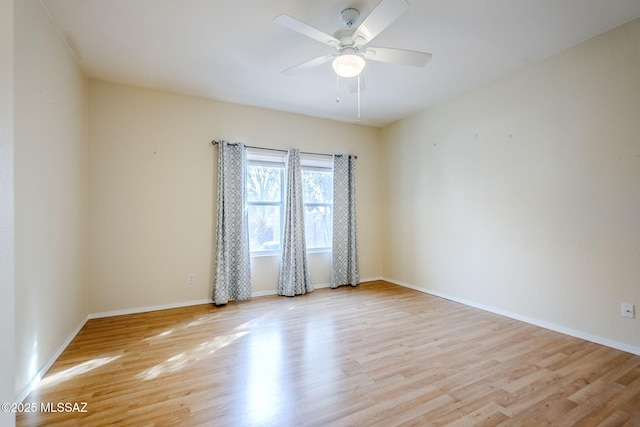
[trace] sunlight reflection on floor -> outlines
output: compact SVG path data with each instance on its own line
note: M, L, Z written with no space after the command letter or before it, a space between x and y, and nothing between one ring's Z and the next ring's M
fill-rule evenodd
M201 360L206 357L233 343L239 339L249 334L251 330L259 325L268 317L270 313L266 313L261 316L246 322L234 328L233 333L216 336L212 340L206 341L187 351L179 353L156 365L137 374L136 377L146 380L151 380L159 377L160 375L173 373L185 367L191 361ZM211 318L202 317L187 324L184 328L188 328L201 325L210 322ZM172 329L161 333L144 341L166 337L174 330Z
M165 361L146 370L135 376L138 378L141 378L147 380L151 380L155 378L164 373L174 372L180 369L186 365L188 361L185 353L180 353L173 356Z
M216 336L212 340L206 341L186 352L181 352L154 366L139 373L135 377L147 380L153 380L161 375L175 372L183 368L191 361L200 360L231 344L237 340L249 334L251 329L259 325L268 315L268 313L257 318L253 319L238 326L233 329L234 333ZM52 386L105 365L123 356L123 355L97 358L84 362L52 375L48 375L39 381L37 387L43 388ZM167 338L176 331L172 328L142 340L144 342ZM184 326L184 329L209 323L213 318L202 317Z
M280 328L270 328L249 338L249 357L247 373L246 396L246 403L245 412L250 424L257 424L270 421L278 415L278 410L282 407L279 396L287 395L280 390L281 385L282 351L282 340Z
M145 342L152 341L156 339L160 339L165 337L169 335L173 332L173 329L170 329L163 332L148 338L146 338L143 340L141 341Z
M39 382L37 388L42 388L51 386L67 380L95 369L122 357L122 355L116 355L118 356L104 357L90 360L52 375L47 376Z
M193 321L186 325L186 328L197 326L201 325L205 323L210 323L216 320L221 315L217 314L211 316L201 317L194 321Z
M206 355L210 355L223 348L249 333L249 330L232 334L215 337L213 340L204 342L193 348L189 351L180 353L169 358L163 362L152 367L136 375L136 377L146 380L151 380L156 378L163 374L167 374L175 372L181 369L187 365L189 361L200 360Z

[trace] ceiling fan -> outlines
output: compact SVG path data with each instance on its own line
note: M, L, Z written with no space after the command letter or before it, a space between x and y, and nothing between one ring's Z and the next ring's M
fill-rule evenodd
M285 69L283 74L292 74L318 66L331 61L334 70L338 76L349 79L360 76L357 80L360 85L361 75L366 63L365 59L387 63L406 65L418 67L425 67L431 58L432 54L423 52L393 48L373 47L367 46L372 40L409 8L409 3L405 0L382 0L356 29L354 25L361 14L356 8L347 8L342 11L340 17L345 26L331 35L285 14L277 16L274 21L283 26L334 48L337 52L319 57Z

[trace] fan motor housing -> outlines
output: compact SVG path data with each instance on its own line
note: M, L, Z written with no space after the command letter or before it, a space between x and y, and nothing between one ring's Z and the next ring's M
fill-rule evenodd
M343 47L349 46L353 46L354 42L352 37L355 32L354 28L348 27L350 28L344 28L337 31L332 36L339 40L340 40L340 46Z

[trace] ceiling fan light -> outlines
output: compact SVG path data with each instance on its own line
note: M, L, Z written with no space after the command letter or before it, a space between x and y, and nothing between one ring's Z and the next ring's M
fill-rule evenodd
M343 54L335 58L332 63L333 68L337 75L344 78L349 78L357 76L361 73L365 66L365 60L361 56L354 54L348 53L350 54Z

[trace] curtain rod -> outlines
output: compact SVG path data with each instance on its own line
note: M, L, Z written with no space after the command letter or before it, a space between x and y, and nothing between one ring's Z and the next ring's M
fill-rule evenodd
M246 148L258 149L263 150L282 152L286 153L289 151L288 150L272 148L268 148L248 145L245 145ZM300 151L300 154L314 155L325 156L333 156L335 155L333 154L320 153L312 152L306 152ZM217 145L221 142L217 140L212 140L211 143L213 145ZM236 145L239 143L228 143L232 145ZM338 157L342 156L341 154L337 154L334 156L339 156ZM353 156L353 157L357 159L357 156Z

